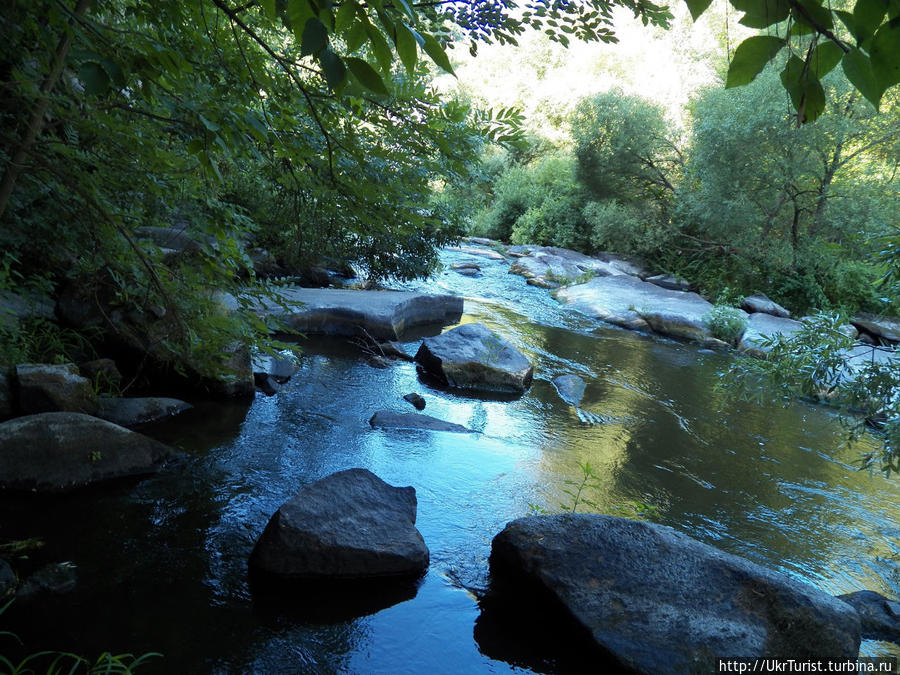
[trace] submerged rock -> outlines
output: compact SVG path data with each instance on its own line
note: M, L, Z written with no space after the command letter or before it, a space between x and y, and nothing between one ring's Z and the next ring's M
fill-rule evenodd
M456 433L473 433L471 430L461 425L445 421L428 415L417 413L399 413L386 410L375 412L369 422L373 428L389 428L455 432Z
M0 423L0 489L26 491L63 491L110 479L154 473L177 454L172 448L152 439L101 419L78 413L62 412L50 412L22 417Z
M305 487L281 507L272 517L258 541L249 560L251 571L293 580L346 580L420 576L428 567L429 553L420 533L415 527L417 503L414 487L392 487L366 469L351 469L335 473Z
M533 366L525 356L512 345L482 324L464 324L435 337L425 339L414 358L424 371L450 387L475 391L490 392L522 393L530 386L533 375Z
M579 406L584 395L586 386L584 381L576 375L572 374L565 374L552 379L552 383L556 389L561 399L570 405L577 407Z
M75 589L78 579L77 568L72 562L61 562L47 565L37 570L23 581L16 594L16 600L27 601L48 595L55 595L70 592Z
M16 366L15 372L18 389L18 406L20 414L27 415L39 413L60 411L93 414L97 408L97 398L90 380L80 375L77 366L70 363L61 365L43 364L23 364Z
M750 314L757 313L763 313L782 318L790 318L791 314L788 310L771 300L765 295L760 293L744 297L740 307Z
M424 398L417 393L409 393L403 397L406 401L413 405L417 410L423 410L426 406L426 402Z
M160 420L180 413L192 408L190 404L174 398L154 397L135 397L131 398L103 397L98 400L98 408L96 416L123 427L128 427Z
M900 645L900 602L889 599L873 591L864 590L838 596L838 599L852 606L860 616L862 628L862 636L868 639L892 641Z
M587 639L587 644L615 656L622 666L644 673L715 672L717 657L856 658L860 642L860 621L854 609L820 590L697 541L668 527L601 515L565 514L554 516L535 516L515 520L494 538L490 560L492 584L498 591L546 598L561 618L566 616ZM557 615L547 614L547 622L557 622Z

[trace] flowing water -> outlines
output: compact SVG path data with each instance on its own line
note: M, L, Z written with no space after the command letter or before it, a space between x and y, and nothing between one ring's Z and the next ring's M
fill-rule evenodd
M29 650L60 649L82 653L158 651L166 656L146 673L457 673L558 672L573 669L567 654L534 643L545 627L537 626L525 637L485 616L473 591L485 587L491 538L510 520L540 508L553 513L572 500L563 491L582 476L579 463L590 462L603 484L586 495L602 512L632 515L642 511L703 541L836 593L868 588L896 598L900 593L900 481L854 471L857 455L876 446L871 439L844 448L844 432L831 410L799 402L788 407L731 402L715 387L731 356L608 327L561 307L546 293L507 273L507 264L459 251L447 251L444 263L479 261L482 276L470 279L450 270L409 288L461 294L467 299L463 322L481 321L513 342L536 363L536 380L525 396L512 400L472 398L433 389L418 379L413 364L396 361L386 370L370 367L358 349L332 340L308 342L299 373L274 397L258 396L250 406L207 404L151 432L189 453L175 470L151 478L52 498L1 498L0 540L37 536L46 542L23 566L67 560L78 566L77 590L6 611L0 626L20 633ZM271 514L301 487L332 472L351 467L366 467L393 485L414 485L418 499L418 526L431 552L431 568L415 589L362 611L313 603L306 597L253 594L247 580L246 559ZM414 391L424 395L428 414L478 430L477 435L371 429L366 421L378 409L414 410L401 396ZM586 426L549 382L565 372L578 375L588 383L582 407L604 423ZM898 646L868 641L862 647L867 655L900 655Z

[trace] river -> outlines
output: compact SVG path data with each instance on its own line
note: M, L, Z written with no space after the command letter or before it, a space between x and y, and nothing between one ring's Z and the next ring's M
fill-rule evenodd
M900 594L900 480L854 470L858 454L877 447L871 438L847 448L839 420L829 408L797 402L787 407L733 402L716 385L732 357L603 325L559 306L548 293L507 272L508 264L457 250L441 254L447 270L431 280L396 287L464 295L464 322L483 322L515 344L535 363L535 383L523 397L511 400L472 398L433 389L419 380L413 365L399 361L384 369L369 367L358 349L329 339L307 341L299 373L273 398L258 394L252 405L204 404L151 432L189 454L176 469L151 478L49 498L2 497L0 539L40 537L47 545L31 554L30 566L65 560L78 566L77 589L37 604L9 609L0 624L21 634L29 651L58 648L84 654L157 651L165 655L141 673L456 673L563 672L578 670L569 648L540 644L541 625L523 634L482 613L475 590L485 588L491 539L509 520L542 509L552 513L571 503L567 482L581 479L579 464L590 462L603 484L587 496L602 512L634 516L641 511L694 537L837 594L867 588L895 598ZM247 580L246 559L271 514L304 484L350 466L368 468L393 485L414 485L418 498L418 526L431 552L431 566L411 596L366 616L346 616L341 607L313 608L306 598L253 594ZM371 429L366 421L379 408L414 411L401 397L411 391L423 394L428 414L481 431L476 435ZM585 425L549 382L564 372L577 374L588 383L582 408L603 418L603 424ZM900 647L866 640L863 654L900 656ZM482 266L481 277L469 278L449 269L449 264L474 261Z

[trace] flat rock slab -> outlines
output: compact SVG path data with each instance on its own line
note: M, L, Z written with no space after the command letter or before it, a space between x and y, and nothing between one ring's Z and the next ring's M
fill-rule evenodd
M331 581L420 576L429 564L429 553L420 533L415 527L417 503L414 487L393 487L365 469L350 469L335 473L305 487L281 507L272 517L258 541L249 560L251 570L265 575L300 581Z
M703 317L712 310L712 305L696 293L669 290L628 275L619 275L593 279L589 282L561 289L556 294L557 299L570 305L578 311L598 319L633 330L651 330L663 335L705 343L713 338Z
M800 322L792 319L777 317L767 313L757 312L749 315L746 329L737 347L749 355L764 358L770 350L762 344L763 338L779 335L789 336L800 330L804 325Z
M474 433L473 431L461 425L445 421L428 415L417 413L400 413L386 410L382 410L375 413L369 421L370 425L374 428L387 428L452 432L459 433Z
M16 418L0 424L0 489L26 491L59 492L110 479L154 473L177 454L173 449L157 441L101 419L78 413L54 412Z
M533 367L530 361L514 346L482 324L464 324L435 337L425 339L416 354L415 359L423 371L449 387L473 391L509 393L517 394L529 389L533 376Z
M156 421L179 414L193 407L184 401L178 399L161 397L134 397L130 398L108 397L103 397L98 400L98 407L96 416L123 427L128 427Z
M502 579L511 593L543 595L599 648L614 656L624 666L643 673L716 672L716 657L855 658L860 646L860 621L855 609L813 587L697 541L668 527L607 516L583 514L550 515L516 519L494 538L490 560L492 580ZM557 621L557 616L547 615L547 622Z
M459 320L463 311L463 298L458 296L400 291L374 291L320 288L293 288L280 291L285 300L300 305L288 311L274 300L265 300L257 304L256 311L263 316L270 316L279 320L292 330L305 334L318 334L348 336L360 336L364 331L374 338L391 340L400 338L406 331L418 326L452 324ZM227 309L236 309L238 305L234 298L226 295L221 299Z

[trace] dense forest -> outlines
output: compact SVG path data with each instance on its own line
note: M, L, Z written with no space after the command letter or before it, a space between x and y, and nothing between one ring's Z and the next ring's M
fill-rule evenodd
M427 275L436 267L436 249L471 233L507 241L634 254L689 280L712 297L761 291L800 314L815 310L895 312L898 298L890 285L897 241L900 45L896 0L869 0L827 9L813 0L752 3L736 0L719 9L697 0L671 10L649 2L408 4L339 2L160 2L79 0L75 2L4 2L0 67L3 180L0 186L0 292L16 292L33 304L76 296L102 307L101 317L61 327L38 316L0 329L0 361L68 360L115 332L140 331L140 315L166 319L151 340L159 360L206 373L217 373L235 345L264 341L272 330L249 311L223 312L220 294L230 292L248 307L254 294L276 292L278 274L259 274L261 256L294 278L321 264L350 266L368 284ZM640 49L663 41L685 69L704 73L672 97L654 99ZM187 227L198 244L182 256L154 243L155 228ZM510 97L488 83L526 72L535 79ZM544 88L573 66L581 69L564 94ZM613 29L635 17L621 45ZM687 47L692 33L707 38L702 47ZM609 55L630 45L630 62Z

